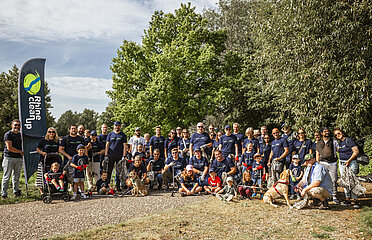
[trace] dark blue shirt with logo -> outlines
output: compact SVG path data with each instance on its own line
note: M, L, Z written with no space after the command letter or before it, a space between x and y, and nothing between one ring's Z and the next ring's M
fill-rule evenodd
M166 139L162 136L158 137L155 135L150 138L150 146L152 146L152 151L156 150L154 149L159 149L160 153L160 155L163 159L165 155L164 154L164 144Z
M231 159L229 158L224 158L223 161L218 161L216 158L211 165L211 168L215 169L217 176L222 177L222 173L225 172L227 173L231 171L231 167L232 168L235 166Z
M231 134L232 135L226 136L228 135L222 135L220 139L221 151L223 156L225 157L229 155L230 154L234 154L235 156L235 144L238 144L237 140L235 136Z
M347 161L352 155L353 154L352 147L355 147L356 145L354 141L350 138L345 138L345 140L340 142L337 144L336 145L336 150L339 154L339 159L342 160Z
M61 146L65 147L65 152L72 157L73 156L78 153L76 149L79 144L81 144L85 145L85 142L83 137L79 136L73 137L69 135L63 138L60 145Z
M240 133L232 133L236 138L237 141L239 154L242 154L242 144L244 139L244 135Z
M278 138L280 139L275 139L272 141L271 148L273 153L272 160L275 160L273 159L278 158L283 154L285 150L284 149L285 147L289 147L286 139L282 137ZM283 160L284 159L279 160L282 162Z
M86 155L80 156L77 154L75 154L72 158L72 163L76 165L76 166L80 166L87 165L88 163L88 157ZM82 171L78 169L74 168L73 178L85 178L84 169Z
M124 145L124 143L127 143L127 135L122 132L117 133L115 132L110 132L107 136L106 141L109 142L109 146L108 153L109 157L112 157L119 158L123 157Z
M207 166L209 165L207 159L204 157L202 155L200 159L198 159L195 155L193 156L192 156L189 162L189 165L193 165L194 168L198 170L203 172L205 167L209 167Z
M199 148L203 145L211 143L211 140L208 134L209 133L204 132L201 134L200 134L196 132L196 133L193 134L189 142L193 144L193 151L195 151L195 149Z

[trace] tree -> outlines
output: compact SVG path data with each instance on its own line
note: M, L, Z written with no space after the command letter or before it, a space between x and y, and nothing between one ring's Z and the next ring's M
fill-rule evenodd
M18 102L18 84L19 70L17 66L13 65L12 69L7 72L9 73L3 72L0 75L0 135L3 136L10 128L10 122L14 119L19 119ZM47 123L47 127L55 125L54 118L48 109L52 108L51 103L50 90L48 86L47 82L45 82L45 100ZM4 147L4 143L1 140L0 148L2 149Z
M96 126L98 121L98 113L93 110L88 109L84 109L82 113L73 112L70 110L68 110L62 114L61 115L56 124L56 128L59 135L61 136L65 136L69 134L69 127L74 124L76 125L80 125L80 124L84 125L85 129L92 131L92 130L96 130Z
M106 108L104 112L103 112L99 115L97 124L96 125L96 129L100 130L102 126L102 124L106 124L108 127L108 131L111 131L113 127L115 120L114 114L112 110L114 105L114 103L110 102Z
M152 17L148 29L143 37L141 45L125 40L112 62L111 69L113 73L113 90L108 94L116 104L113 108L114 115L122 121L127 130L132 130L137 126L141 126L144 131L152 131L157 124L169 129L179 125L185 127L200 121L208 114L212 113L216 108L212 101L215 97L222 81L221 76L221 64L219 56L224 49L224 43L226 36L223 30L213 31L208 28L206 20L199 14L195 14L195 9L188 5L181 4L181 8L176 10L174 14L165 14L161 11L156 11Z

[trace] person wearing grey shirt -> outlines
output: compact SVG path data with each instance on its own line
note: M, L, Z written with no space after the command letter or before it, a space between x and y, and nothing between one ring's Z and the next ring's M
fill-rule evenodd
M226 202L230 202L234 197L237 197L237 192L236 188L233 183L233 179L231 176L227 178L227 183L224 188L217 193L216 196L219 200ZM222 194L224 195L221 195Z

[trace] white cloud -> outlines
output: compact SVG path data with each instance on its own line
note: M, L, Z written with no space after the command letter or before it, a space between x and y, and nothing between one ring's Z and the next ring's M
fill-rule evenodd
M180 6L180 2L188 2L175 0L171 1L161 0L147 1L125 0L93 0L87 1L65 0L2 0L0 3L0 8L2 12L0 16L0 39L15 41L30 41L34 42L57 41L85 39L102 39L115 41L124 39L135 40L139 40L150 19L152 13L156 10L162 10L166 12L172 11ZM199 12L205 7L213 7L216 1L208 0L195 0L191 1Z

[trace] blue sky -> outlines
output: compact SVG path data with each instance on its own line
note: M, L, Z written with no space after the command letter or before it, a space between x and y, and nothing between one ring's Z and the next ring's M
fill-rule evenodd
M180 3L191 2L198 12L202 12L204 8L216 7L217 0L193 0L189 1L143 0L139 1L119 0L93 0L87 1L65 0L1 0L0 5L0 72L7 72L15 64L19 67L30 58L37 57L46 58L46 80L50 86L53 108L52 113L57 119L63 111L70 110L81 112L85 107L102 113L110 100L104 92L111 89L112 82L111 78L112 74L109 68L111 61L124 39L139 42L144 31L154 11L159 10L166 12L171 12L180 7Z

